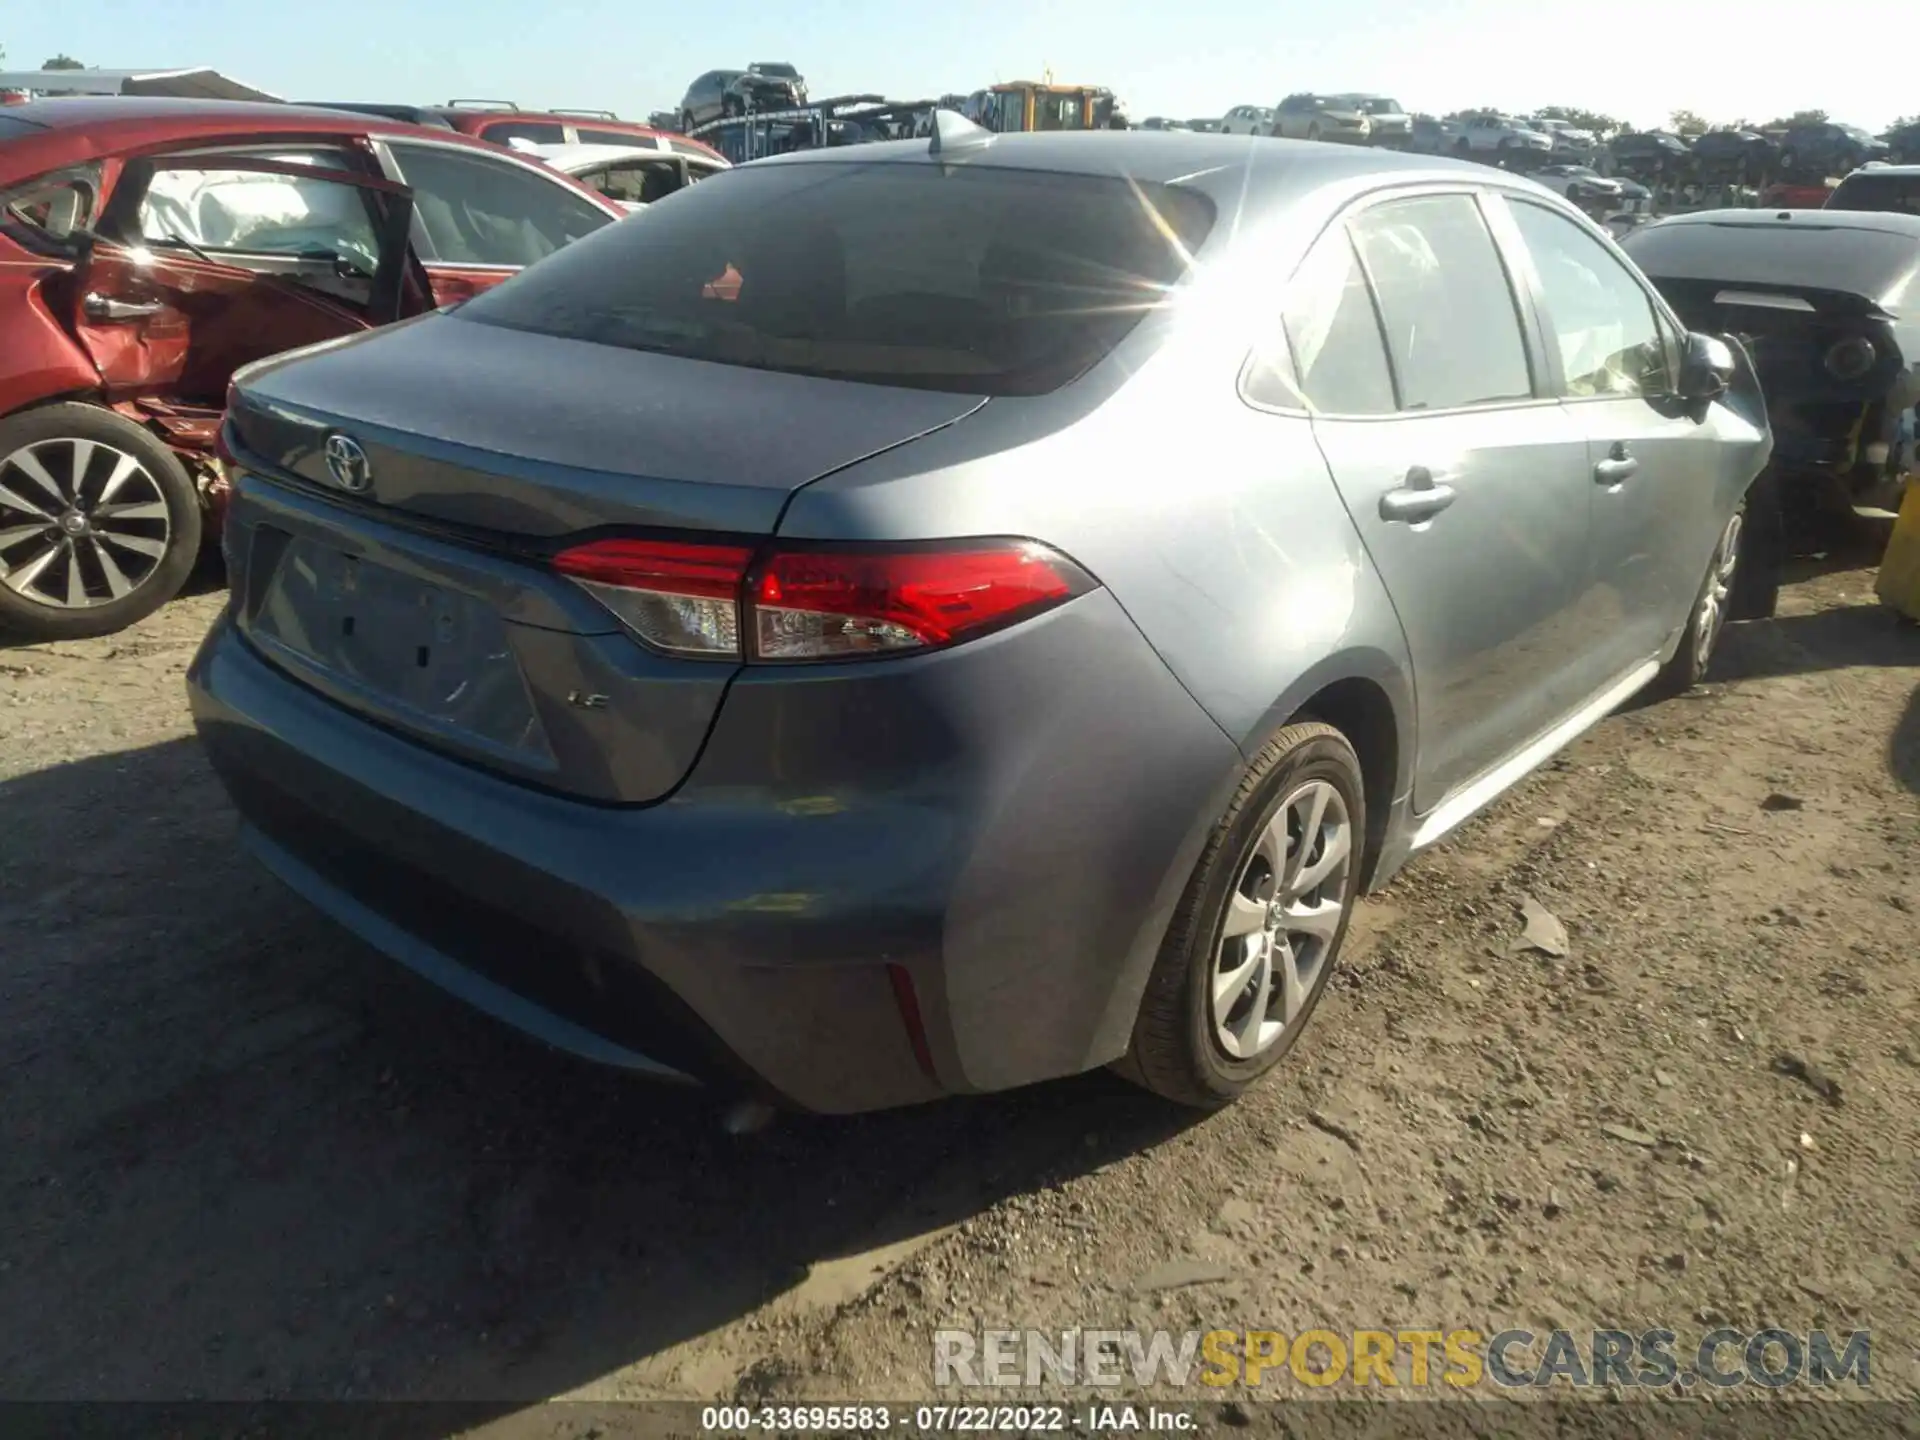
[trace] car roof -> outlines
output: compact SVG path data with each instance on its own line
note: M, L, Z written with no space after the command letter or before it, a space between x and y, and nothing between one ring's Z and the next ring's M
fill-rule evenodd
M1237 204L1243 191L1260 190L1261 204L1280 203L1328 185L1379 179L1384 182L1469 181L1480 186L1520 188L1506 173L1470 162L1383 149L1220 133L1132 129L1124 131L1029 132L994 135L988 143L959 151L972 166L1126 178L1148 183L1191 185L1225 204ZM953 143L940 157L931 153L928 140L916 139L799 151L756 160L750 168L803 164L952 163Z
M721 168L731 168L724 158L716 157L710 163L705 155L690 155L649 145L622 146L609 144L564 143L509 147L520 152L536 156L556 168L572 173L594 165L639 157L662 159L684 158L715 164Z
M1826 210L1723 209L1672 216L1657 222L1661 227L1678 227L1690 225L1711 225L1724 228L1755 229L1836 230L1871 230L1904 236L1920 242L1920 216L1899 212ZM1914 172L1920 167L1900 167Z
M43 127L0 145L0 176L23 176L123 150L259 135L282 137L363 134L430 136L443 143L463 144L498 153L498 148L442 129L429 129L377 115L279 103L144 97L74 97L44 99L6 108L7 116Z
M1842 186L1856 176L1891 176L1905 178L1920 176L1920 165L1904 164L1892 164L1872 162L1853 171L1841 179Z

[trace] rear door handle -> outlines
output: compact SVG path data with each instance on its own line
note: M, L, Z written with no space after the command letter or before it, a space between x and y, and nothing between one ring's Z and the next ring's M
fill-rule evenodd
M1430 470L1423 466L1414 466L1407 472L1405 485L1382 494L1379 501L1379 512L1382 520L1391 523L1419 524L1431 519L1452 504L1457 496L1453 487L1435 481Z
M150 317L159 313L164 308L160 302L131 302L89 293L83 298L82 307L88 318L100 321L126 321Z
M1594 465L1594 478L1597 483L1611 487L1618 486L1638 472L1639 460L1632 455L1624 443L1614 443L1607 456Z

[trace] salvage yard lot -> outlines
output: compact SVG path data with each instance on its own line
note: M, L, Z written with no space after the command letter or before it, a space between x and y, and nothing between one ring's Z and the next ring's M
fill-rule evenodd
M935 1326L1468 1326L1872 1327L1875 1392L1920 1392L1920 636L1873 606L1870 569L1809 569L1784 594L1781 618L1730 634L1717 681L1696 695L1618 715L1363 907L1335 986L1294 1058L1239 1106L1198 1123L1105 1076L852 1121L795 1118L735 1140L698 1093L644 1087L549 1054L424 988L286 895L235 851L233 818L191 738L180 675L223 597L200 594L108 640L0 650L0 1329L0 1395L17 1398L446 1397L498 1403L503 1415L540 1396L924 1396ZM1566 926L1565 957L1515 949L1527 897Z

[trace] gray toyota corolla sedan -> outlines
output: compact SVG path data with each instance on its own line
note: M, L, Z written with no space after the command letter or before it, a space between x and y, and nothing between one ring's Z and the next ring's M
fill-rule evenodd
M988 136L944 115L935 139L818 151L745 166L688 189L452 310L254 366L236 382L227 423L232 601L190 671L196 722L260 860L319 908L467 1001L576 1054L839 1112L1018 1085L1111 1063L1161 1094L1201 1107L1227 1102L1289 1050L1325 988L1356 900L1638 690L1697 679L1727 618L1770 609L1769 586L1742 546L1772 438L1744 351L1685 329L1600 229L1537 185L1481 166L1245 136L1109 133Z

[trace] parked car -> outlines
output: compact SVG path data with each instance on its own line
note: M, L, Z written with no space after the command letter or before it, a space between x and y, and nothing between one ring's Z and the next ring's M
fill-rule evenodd
M1240 105L1232 108L1222 119L1221 128L1224 133L1246 135L1268 135L1272 133L1274 113L1270 107L1251 105Z
M1138 128L1145 131L1185 131L1190 128L1187 121L1161 116L1151 116L1141 122Z
M1692 141L1690 151L1693 162L1702 177L1707 179L1729 177L1747 185L1758 184L1775 166L1778 158L1773 143L1759 132L1741 129L1723 129L1702 134Z
M1914 407L1920 393L1920 215L1822 209L1818 211L1719 210L1678 216L1642 227L1626 240L1626 248L1687 323L1740 336L1751 352L1763 384L1777 444L1774 458L1784 495L1803 514L1838 504L1873 513L1896 511L1911 464Z
M1461 117L1452 123L1450 130L1454 152L1462 157L1515 159L1536 158L1549 154L1554 146L1549 136L1519 120L1494 112L1482 112Z
M1431 116L1417 115L1410 121L1410 136L1408 149L1414 153L1429 155L1440 155L1452 152L1455 137L1443 122Z
M1822 209L1920 214L1920 165L1895 166L1870 163L1846 176L1827 196Z
M748 68L749 75L786 83L792 103L805 104L808 99L808 88L804 78L795 66L788 62L751 62Z
M1372 130L1368 117L1348 98L1316 93L1300 93L1286 97L1276 106L1272 134L1278 138L1319 140L1365 145Z
M1769 438L1755 379L1737 346L1688 333L1603 234L1561 200L1514 176L1372 151L1250 146L1239 136L985 133L944 116L935 140L790 155L734 169L452 311L240 375L224 432L237 478L228 534L240 600L215 625L188 676L197 729L259 859L323 910L473 1003L562 1047L645 1073L692 1075L826 1112L1014 1086L1111 1062L1180 1103L1220 1106L1289 1050L1328 983L1355 901L1646 685L1685 686L1710 663L1725 619L1766 601L1741 545Z
M1594 204L1616 202L1622 195L1622 181L1602 176L1590 166L1556 163L1543 166L1532 172L1532 179L1584 209Z
M629 212L639 210L695 182L730 167L727 161L717 156L692 156L662 151L658 149L605 146L544 146L526 148L547 164L572 177Z
M1556 161L1590 166L1598 160L1601 149L1598 138L1593 132L1579 127L1567 121L1549 117L1530 117L1523 122L1528 128L1547 135L1551 143L1549 153Z
M1780 143L1780 168L1785 174L1827 177L1842 176L1869 162L1889 159L1890 145L1857 126L1833 123L1822 123L1788 128Z
M328 104L323 107L436 128L444 128L498 145L612 144L630 146L638 144L689 146L697 143L673 135L671 128L623 120L612 111L525 111L508 101L458 101L439 106L416 106L369 102L344 102Z
M749 109L766 110L797 107L805 102L805 85L797 79L748 69L720 69L707 71L690 84L680 105L681 131L685 133L711 121L747 113Z
M1686 169L1690 163L1690 152L1687 142L1680 136L1665 132L1625 132L1614 137L1608 144L1608 152L1613 166L1617 171L1631 175L1664 178Z
M1395 99L1380 95L1358 93L1342 97L1356 110L1365 116L1368 122L1368 144L1384 148L1405 149L1410 145L1412 118Z
M1196 133L1225 133L1222 121L1218 119L1202 118L1194 118L1186 121L1185 128Z
M0 121L0 375L0 630L37 640L109 633L134 622L173 597L193 567L225 491L213 449L227 383L237 365L285 350L331 340L466 297L619 217L620 209L569 178L470 138L373 117L271 104L115 98L58 99L9 108Z

